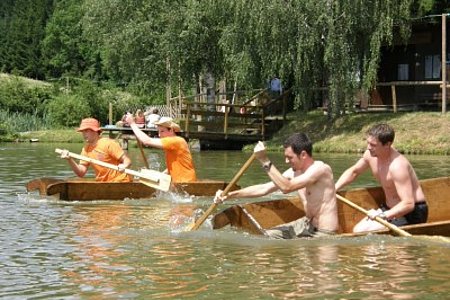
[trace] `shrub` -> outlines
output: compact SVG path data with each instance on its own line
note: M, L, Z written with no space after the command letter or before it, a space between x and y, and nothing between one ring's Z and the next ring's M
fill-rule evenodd
M51 124L56 127L73 127L79 125L81 118L92 117L91 109L89 105L86 100L78 95L74 94L70 95L65 95L63 94L56 97L49 102L47 106L47 118L50 123Z

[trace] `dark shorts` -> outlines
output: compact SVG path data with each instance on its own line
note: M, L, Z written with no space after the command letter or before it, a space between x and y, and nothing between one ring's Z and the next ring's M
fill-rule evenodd
M421 202L416 202L415 205L414 210L407 214L402 217L393 219L389 221L391 223L397 226L401 226L411 224L427 223L428 213L428 207L426 202L424 201L419 201ZM384 205L380 208L384 211L388 210L389 208L385 205Z

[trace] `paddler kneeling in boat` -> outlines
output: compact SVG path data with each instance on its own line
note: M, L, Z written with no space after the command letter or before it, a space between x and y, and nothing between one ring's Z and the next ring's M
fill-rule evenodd
M333 175L331 167L321 161L315 161L312 157L312 143L305 133L297 133L290 136L284 143L284 154L286 162L291 167L281 174L267 156L266 149L262 142L258 142L254 149L255 156L261 162L263 169L272 180L267 183L250 186L242 189L229 192L227 196L221 197L222 190L217 191L214 201L219 203L232 198L247 198L260 197L279 190L286 194L297 190L303 203L306 215L300 219L265 230L265 234L273 238L284 239L290 239L302 237L314 237L334 235L338 229L337 208Z
M183 182L192 182L197 180L194 165L189 146L185 139L176 134L181 131L180 126L173 121L171 117L162 117L154 123L157 126L159 138L153 138L144 133L136 124L133 115L128 114L126 120L130 125L137 139L144 145L163 150L165 154L166 169L164 172L172 176L172 182L176 183Z
M378 124L367 130L367 148L362 157L352 166L344 171L336 183L336 191L340 189L354 181L360 174L369 169L381 185L384 191L386 202L379 208L370 210L368 216L362 219L353 229L354 232L361 232L377 230L386 228L375 220L377 216L397 226L422 223L427 222L428 208L424 193L414 170L407 158L401 154L392 146L395 136L395 132L393 128L387 124Z
M67 159L68 162L75 174L80 177L84 177L87 172L90 165L93 167L96 177L96 181L103 182L131 182L133 177L123 172L127 168L131 165L131 161L118 142L109 138L100 138L101 130L99 121L94 118L87 118L82 120L80 126L77 131L82 133L85 144L80 155L118 166L118 169L123 171L114 170L85 161L81 160L79 164L69 156L69 151L63 150L61 154L61 158Z

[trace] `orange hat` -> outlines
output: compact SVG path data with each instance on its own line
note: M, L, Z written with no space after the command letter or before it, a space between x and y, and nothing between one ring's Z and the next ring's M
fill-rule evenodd
M162 117L157 121L153 122L153 124L164 127L173 129L174 132L180 132L181 130L180 126L177 123L173 122L173 119L169 117Z
M101 130L99 121L94 118L86 118L82 120L80 125L77 131L81 131L85 130L90 129L97 132L100 132Z

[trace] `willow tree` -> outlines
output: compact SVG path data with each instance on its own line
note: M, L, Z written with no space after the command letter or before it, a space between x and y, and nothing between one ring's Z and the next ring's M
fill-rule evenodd
M201 82L206 86L208 102L215 102L215 81L225 76L223 49L219 46L219 42L222 36L225 25L229 22L232 15L229 6L229 1L223 0L188 0L178 7L173 7L171 13L172 17L170 25L165 32L165 40L164 49L173 71L175 80L179 79L186 83L199 87L198 83ZM216 109L212 105L210 109Z
M84 12L83 21L83 35L92 43L98 47L103 64L104 71L112 81L129 87L139 94L148 94L163 90L166 78L165 69L165 55L161 49L165 42L162 37L168 22L166 13L171 7L179 2L175 0L156 1L134 0L106 0L102 1L90 0L85 0L83 7Z
M225 58L229 68L242 80L252 84L263 81L274 74L278 74L292 89L296 97L296 103L300 108L307 109L312 106L314 92L323 87L328 89L328 108L330 117L336 117L344 111L344 107L352 105L355 92L358 88L367 91L375 85L381 45L390 45L395 31L406 37L408 33L408 22L412 0L304 0L300 1L264 0L233 0L234 19L227 27L221 43L225 50Z

